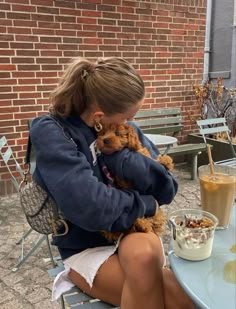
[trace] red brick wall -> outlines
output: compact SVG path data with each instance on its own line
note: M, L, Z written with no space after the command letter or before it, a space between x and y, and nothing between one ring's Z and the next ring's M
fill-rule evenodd
M186 137L187 133L193 130L186 112L192 109L195 101L192 91L192 84L201 81L203 69L203 58L205 23L206 0L135 0L131 1L121 0L54 0L3 0L0 4L0 136L6 135L20 163L24 157L28 132L27 127L27 120L38 115L45 113L48 108L48 95L55 85L62 70L71 57L81 56L93 59L98 57L119 56L127 58L139 71L145 81L147 93L145 104L147 108L181 106L185 122L185 129L182 136L182 142ZM5 179L10 178L1 160L0 173L0 194L6 193Z

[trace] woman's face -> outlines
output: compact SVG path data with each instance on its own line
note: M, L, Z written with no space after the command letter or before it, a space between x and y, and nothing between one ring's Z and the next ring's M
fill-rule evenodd
M107 124L123 124L127 122L128 120L132 120L133 119L135 115L142 106L144 101L144 99L142 99L135 105L134 105L128 110L124 113L119 113L112 115L107 116L104 114L101 120L102 123Z

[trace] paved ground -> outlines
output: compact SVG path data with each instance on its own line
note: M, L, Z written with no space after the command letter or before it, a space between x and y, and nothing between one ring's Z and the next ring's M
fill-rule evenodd
M16 273L11 271L18 261L21 253L21 246L14 244L28 228L28 226L20 208L18 196L15 194L7 197L0 197L0 309L55 309L60 308L59 304L50 302L52 282L47 273L47 269L50 268L50 263L44 261L48 256L47 246L45 240L41 245L27 261L20 268ZM182 208L197 208L200 206L199 195L199 189L198 182L190 180L190 174L185 165L177 165L175 171L175 175L179 183L179 191L175 199L169 206L165 206L166 211ZM38 234L33 232L25 242L26 251L38 237ZM165 236L163 238L166 251L170 237L168 229ZM58 255L57 250L53 248L54 256Z

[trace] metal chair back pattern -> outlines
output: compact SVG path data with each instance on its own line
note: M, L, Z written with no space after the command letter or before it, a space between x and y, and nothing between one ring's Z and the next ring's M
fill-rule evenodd
M14 154L11 148L8 144L7 140L5 136L2 136L0 140L0 154L11 176L11 180L17 192L19 192L19 183L16 176L16 174L17 172L22 179L23 177L23 171L20 165L16 159ZM13 166L11 163L12 160Z
M226 123L226 119L224 117L220 118L216 118L201 120L197 120L197 123L199 127L200 131L200 133L202 136L206 145L207 145L206 137L210 134L214 134L221 133L225 132L227 138L226 142L230 143L229 144L229 147L232 154L232 158L215 162L217 164L227 165L231 167L236 168L236 155L235 150L230 137L230 131Z
M5 136L0 137L0 154L7 169L11 177L11 180L17 192L19 193L19 190L20 182L17 178L17 174L23 179L24 174L23 171L14 154L11 147L9 145ZM19 268L33 253L41 244L46 239L50 259L52 263L53 267L55 267L56 266L52 253L49 240L48 235L40 235L31 248L25 255L24 252L24 242L26 238L34 231L30 227L16 243L17 245L21 244L21 254L19 262L15 265L12 269L13 272L17 271Z

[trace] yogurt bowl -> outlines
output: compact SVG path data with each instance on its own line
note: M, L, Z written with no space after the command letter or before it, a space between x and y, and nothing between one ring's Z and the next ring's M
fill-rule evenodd
M218 223L218 219L210 213L202 210L194 209L181 209L169 213L168 218L168 223L170 227L172 235L172 246L175 254L180 257L187 260L197 261L207 259L211 255L214 236L215 229Z

